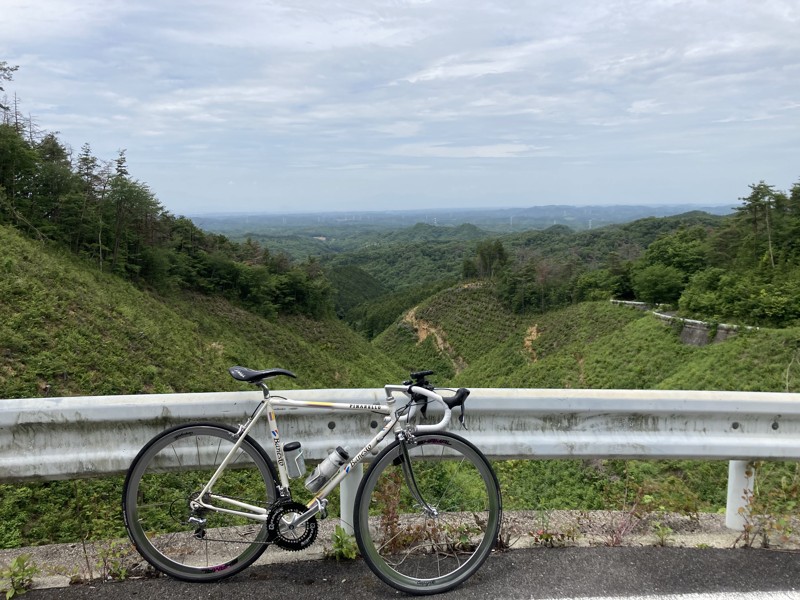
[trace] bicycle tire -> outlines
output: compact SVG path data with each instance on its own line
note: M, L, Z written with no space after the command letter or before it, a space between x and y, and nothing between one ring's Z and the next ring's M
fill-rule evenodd
M496 545L502 517L501 495L497 478L489 462L477 447L458 435L446 432L417 435L407 446L411 469L422 499L439 513L432 517L412 498L403 474L403 454L399 441L394 441L379 454L370 466L357 491L354 519L357 544L366 563L381 580L394 588L409 594L422 595L442 593L461 584L477 571Z
M225 425L209 423L197 423L174 427L158 435L145 445L129 467L123 489L123 512L125 525L131 540L141 555L156 569L176 579L193 582L213 582L235 575L256 561L267 547L267 527L265 523L238 516L208 511L199 516L207 520L202 540L196 533L198 526L187 521L192 515L188 500L199 493L235 442L236 429ZM243 441L236 455L214 486L213 493L248 502L268 510L277 497L275 467L261 446L248 436Z

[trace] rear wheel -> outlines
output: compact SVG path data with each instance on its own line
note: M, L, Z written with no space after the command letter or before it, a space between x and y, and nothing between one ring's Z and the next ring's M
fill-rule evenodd
M358 546L366 562L375 574L392 587L410 594L432 594L444 592L462 583L476 572L495 546L501 521L501 499L497 478L487 459L474 445L457 435L441 432L419 435L406 444L407 455L398 441L393 442L373 462L359 488L356 500L355 531ZM413 493L410 488L415 486L419 493Z
M236 574L254 562L265 551L268 530L265 522L238 515L191 507L205 485L236 442L234 429L223 425L194 424L173 428L154 438L142 449L129 468L123 491L123 513L129 536L139 552L153 567L175 578L190 581L216 581ZM204 502L239 512L268 514L276 498L276 489L274 468L262 448L248 436L241 443ZM240 503L253 507L245 509Z

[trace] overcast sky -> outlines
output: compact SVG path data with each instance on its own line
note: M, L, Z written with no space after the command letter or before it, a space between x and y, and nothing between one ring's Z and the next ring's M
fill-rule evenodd
M785 191L800 180L800 2L796 0L534 0L528 1L468 0L0 0L0 59L20 68L4 90L19 97L22 111L77 152L87 141L98 158L112 160L126 148L130 175L149 185L163 205L174 214L232 211L296 211L633 203L734 203L761 179Z

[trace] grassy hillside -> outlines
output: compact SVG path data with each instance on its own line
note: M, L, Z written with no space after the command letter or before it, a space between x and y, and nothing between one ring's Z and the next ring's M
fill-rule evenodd
M279 379L277 388L374 387L401 380L406 374L403 369L338 320L315 321L302 316L280 317L270 322L216 297L176 295L166 298L144 292L119 278L96 271L75 258L18 235L13 229L0 226L0 381L0 399L18 397L219 391L247 389L227 375L227 367L238 363L253 367L285 367L297 373L298 380ZM51 542L124 536L119 510L122 478L115 478L16 485L0 484L0 548Z
M604 302L589 302L538 315L519 316L501 309L488 288L457 287L441 292L405 315L376 339L373 344L407 368L431 367L452 384L477 387L499 387L736 390L771 391L800 391L800 329L763 329L743 333L723 343L700 347L682 344L675 328L646 313Z
M645 313L598 302L579 305L531 319L523 334L511 339L503 349L496 349L471 371L463 373L461 384L479 385L481 377L491 381L490 386L568 388L796 391L800 390L800 354L797 349L800 342L800 329L769 330L765 329L741 334L723 343L699 347L682 344L675 328ZM498 364L506 364L505 370L495 378L492 374Z
M71 395L90 395L234 390L243 388L229 377L225 368L238 363L256 368L277 366L297 372L297 381L282 380L279 385L298 388L379 386L402 377L404 372L396 364L337 320L315 321L301 316L279 317L272 322L235 307L220 298L180 295L165 298L144 292L118 278L98 272L70 256L19 236L12 228L0 227L0 246L4 251L0 263L0 398Z
M466 370L493 348L501 344L518 329L519 317L501 306L487 286L471 285L460 285L440 292L413 308L375 339L373 344L408 369L430 368L436 371L442 381Z
M663 379L658 387L664 389L731 390L754 391L800 392L800 327L784 329L762 329L744 333L723 343L705 347L686 363L678 366L671 375Z
M605 302L584 303L562 310L526 317L504 344L491 349L458 378L458 384L479 387L540 387L544 388L571 387L621 387L617 386L588 385L587 378L594 379L592 369L587 373L587 355L592 347L608 336L614 336L621 333L644 317L644 313L611 305Z

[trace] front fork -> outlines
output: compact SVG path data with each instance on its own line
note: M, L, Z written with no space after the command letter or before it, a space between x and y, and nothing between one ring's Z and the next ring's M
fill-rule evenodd
M404 436L399 437L400 454L400 458L405 481L411 495L414 499L423 509L430 518L434 518L438 517L438 511L427 503L420 493L412 467L407 447L409 443L413 443L413 437L411 440Z

